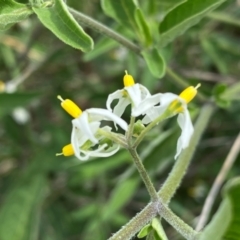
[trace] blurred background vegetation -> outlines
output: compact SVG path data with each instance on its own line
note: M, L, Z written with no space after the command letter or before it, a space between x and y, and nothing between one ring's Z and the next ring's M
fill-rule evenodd
M140 179L127 152L122 150L112 157L81 162L74 157L55 157L55 153L60 152L63 146L69 143L71 131L71 119L61 108L56 96L60 94L64 98L73 99L83 109L94 107L104 108L108 94L123 87L122 78L126 69L140 83L148 87L152 94L159 92L172 92L177 94L183 90L175 82L171 75L167 74L160 80L152 76L143 59L119 44L87 28L84 29L94 40L95 48L92 52L83 53L64 44L39 22L35 15L15 25L7 31L0 32L0 77L1 81L0 112L0 240L105 240L115 232L145 206L149 199L147 192ZM210 98L213 96L213 89L219 84L233 85L239 81L240 56L240 1L228 1L215 11L162 50L167 66L192 85L202 84L200 91ZM231 101L231 105L224 101L218 104L224 108L218 108L213 117L199 145L190 168L181 186L170 205L174 212L193 225L201 211L206 196L240 128L240 101ZM173 164L176 144L180 131L174 118L158 126L147 138L139 148L140 153L156 187L159 188L166 178ZM125 30L110 18L103 14L99 0L83 1L69 0L68 5L92 17L124 34ZM189 106L194 121L203 104L196 98ZM182 239L175 230L164 222L164 227L170 240ZM228 177L239 174L240 158L238 158ZM219 196L213 210L217 209L221 196ZM159 9L159 16L165 6L165 1ZM125 113L124 118L128 121L130 115ZM140 4L145 5L144 1L139 0ZM8 89L8 93L4 93L4 88Z

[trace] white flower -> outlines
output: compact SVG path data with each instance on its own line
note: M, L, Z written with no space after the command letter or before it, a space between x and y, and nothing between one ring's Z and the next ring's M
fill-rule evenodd
M118 103L116 105L113 110L113 113L120 117L123 113L128 105L132 103L132 111L140 105L142 101L151 96L147 88L140 84L135 84L133 77L126 72L126 74L123 79L125 88L118 90L108 96L107 103L107 109L111 111L112 111L111 104L115 99L118 99Z
M101 109L95 108L88 109L82 112L81 110L75 103L68 99L64 100L60 97L57 97L62 101L61 105L70 115L74 117L72 121L73 127L71 137L71 144L66 146L66 152L63 147L63 155L68 156L74 154L78 159L83 160L87 160L91 157L107 157L112 155L116 153L119 149L119 145L113 143L112 147L105 143L100 143L104 138L100 131L111 132L111 128L107 126L101 127L101 121L105 120L114 122L114 124L118 124L122 129L126 131L128 127L127 123L123 120L114 114L105 109Z
M178 114L177 121L182 131L177 143L177 151L175 156L175 160L179 156L182 150L188 147L190 140L194 130L191 120L190 115L187 108L187 104L193 99L197 92L197 88L201 85L197 85L195 88L189 87L182 92L179 96L172 93L157 94L150 97L144 100L139 107L133 110L132 115L136 117L141 115L145 115L142 121L144 124L148 124L154 120L159 117L160 117L167 109L170 113L169 117L174 116L172 115ZM160 105L155 106L159 103Z

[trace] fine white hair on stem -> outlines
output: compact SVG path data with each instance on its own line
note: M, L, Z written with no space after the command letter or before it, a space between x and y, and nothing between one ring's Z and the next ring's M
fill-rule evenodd
M240 149L240 133L239 133L229 153L226 158L222 167L214 182L210 191L205 201L198 223L195 230L199 231L204 228L208 220L210 213L211 210L217 195L228 173L236 159L239 153Z

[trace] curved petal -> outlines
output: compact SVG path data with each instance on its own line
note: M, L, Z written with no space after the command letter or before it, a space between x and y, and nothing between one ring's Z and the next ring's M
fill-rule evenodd
M87 111L84 111L81 115L81 116L77 118L72 120L72 122L73 126L79 128L83 133L84 134L88 137L89 140L96 144L97 142L98 144L98 140L95 137L93 132L90 126L88 118L88 114Z
M134 85L127 87L123 88L128 92L129 98L130 98L132 103L133 103L133 107L138 107L142 100L141 97L141 89L139 84L134 84Z
M71 143L73 147L74 152L76 157L80 159L79 156L79 151L78 138L76 136L76 130L78 129L73 126L71 137Z
M95 115L102 116L102 120L108 120L112 121L117 124L124 130L126 131L128 128L128 124L122 119L116 115L109 111L105 109L96 108L92 108L85 111L87 112L91 115Z
M144 100L146 98L150 97L151 95L148 89L144 86L140 84L139 84L141 91L141 99Z
M106 104L107 109L112 112L111 103L114 101L112 100L119 99L123 98L123 90L116 90L118 91L113 92L115 93L109 94Z
M83 160L83 157L79 154L81 154L81 149L80 149L84 143L88 140L89 140L88 136L83 133L79 128L73 125L73 127L71 137L71 143L73 147L75 155L78 159ZM91 124L90 122L90 127L94 135L96 133L99 128L100 124L100 122L92 122Z
M107 147L107 144L103 144L103 145L99 147L99 148L94 151L91 151L90 155L89 153L89 156L94 157L108 157L113 155L119 150L120 146L117 144L113 144L115 145L107 150L104 149Z
M126 108L130 103L129 99L127 98L121 98L117 104L114 108L113 113L118 116L121 117Z
M142 123L144 124L148 124L154 120L161 115L164 111L162 111L166 108L156 107L152 107L154 108L149 109L146 114L144 118L142 119Z
M156 94L151 96L147 98L143 101L141 103L139 106L132 109L132 115L136 117L141 115L146 114L147 111L157 104L160 103L160 97L162 94L158 93L160 94Z
M194 130L190 116L190 115L186 107L184 108L184 112L179 114L177 120L180 127L182 131L177 143L177 152L175 156L175 159L179 156L182 150L188 147L191 137L194 131Z

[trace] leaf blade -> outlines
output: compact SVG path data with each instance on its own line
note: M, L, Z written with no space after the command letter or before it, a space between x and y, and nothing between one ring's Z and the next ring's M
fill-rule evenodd
M161 78L164 76L166 68L165 62L163 58L156 48L155 48L150 51L146 50L145 50L141 52L142 55L145 60L150 71L154 77Z
M47 7L38 8L34 7L33 10L37 15L42 24L51 31L61 40L65 43L71 46L84 52L89 51L93 49L93 41L91 37L87 34L85 32L81 26L80 26L69 12L65 3L61 0L56 0L54 6L46 8Z
M201 235L199 240L207 240L211 239L218 240L225 239L238 240L240 237L239 220L240 222L240 208L239 204L240 192L240 177L236 177L227 183L224 188L224 199L221 204L218 210L211 221L206 227L203 231Z
M31 14L34 12L25 4L18 3L11 0L4 0L6 1L1 1L0 8L0 30L5 30L10 27L14 24L25 19Z
M184 3L175 8L173 11L169 12L165 18L161 23L159 26L159 31L161 35L161 42L160 44L162 47L166 45L171 41L175 39L178 36L184 33L187 29L196 24L208 13L212 11L222 4L225 0L192 0Z

